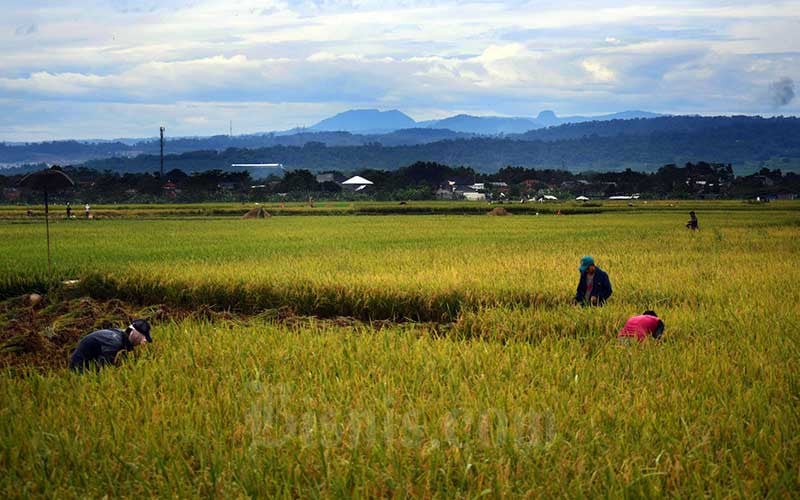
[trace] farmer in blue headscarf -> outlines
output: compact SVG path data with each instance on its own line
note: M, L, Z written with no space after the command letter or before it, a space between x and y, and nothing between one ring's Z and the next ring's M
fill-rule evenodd
M574 302L581 305L602 306L612 294L612 287L608 276L605 272L595 265L594 259L590 256L584 256L581 260L579 270L581 274L575 297Z

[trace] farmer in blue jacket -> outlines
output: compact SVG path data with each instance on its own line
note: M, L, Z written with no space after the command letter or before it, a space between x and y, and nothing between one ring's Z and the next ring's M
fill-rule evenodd
M118 353L125 351L132 351L136 346L153 342L150 333L150 326L146 320L136 319L124 331L116 328L99 330L91 333L81 339L76 349L71 356L69 366L71 370L81 373L88 368L97 367L102 367L108 364L114 364Z
M579 304L583 305L602 306L612 294L612 287L607 274L595 265L594 259L590 256L584 256L581 260L579 270L581 274L574 301Z

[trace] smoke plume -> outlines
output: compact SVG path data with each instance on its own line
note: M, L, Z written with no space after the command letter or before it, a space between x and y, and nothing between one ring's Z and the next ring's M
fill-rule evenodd
M793 99L795 97L794 82L790 77L784 77L770 84L770 94L773 105L777 107L789 104Z

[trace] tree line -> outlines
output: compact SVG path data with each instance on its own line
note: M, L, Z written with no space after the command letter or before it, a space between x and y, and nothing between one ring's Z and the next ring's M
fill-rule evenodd
M550 194L563 198L584 195L595 198L636 193L645 198L749 198L800 193L800 175L775 169L763 169L748 176L736 176L730 164L702 162L664 165L653 172L621 171L576 173L560 169L535 169L509 165L494 173L487 174L465 166L454 167L433 162L416 162L396 170L364 169L354 172L374 183L369 188L358 192L349 191L339 183L347 177L343 172L331 171L323 178L306 169L290 170L281 176L273 175L265 179L253 179L248 171L227 172L219 169L188 173L174 168L161 177L158 171L140 173L100 171L82 166L69 166L62 169L77 183L74 189L53 195L52 200L97 203L240 201L284 201L316 199L428 200L439 197L458 198L460 190L480 190L493 199L524 199ZM23 174L0 176L5 203L38 203L41 194L15 188Z

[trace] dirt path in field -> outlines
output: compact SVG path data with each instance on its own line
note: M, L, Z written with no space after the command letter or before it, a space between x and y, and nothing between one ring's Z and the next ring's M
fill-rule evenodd
M340 317L323 319L297 315L289 308L265 310L257 314L247 315L215 310L203 304L193 309L182 309L159 304L144 307L118 300L98 300L87 297L72 297L53 295L44 295L38 304L33 305L29 294L0 301L0 369L10 368L21 373L31 369L39 371L63 370L67 368L69 357L81 337L95 330L112 327L124 329L133 319L146 318L155 329L160 324L192 318L215 322L247 323L252 321L277 323L292 328L303 328L311 323L343 327L353 327L367 324L351 317ZM373 329L387 328L397 324L391 321L371 321L368 326ZM431 324L430 331L437 332L446 326Z

